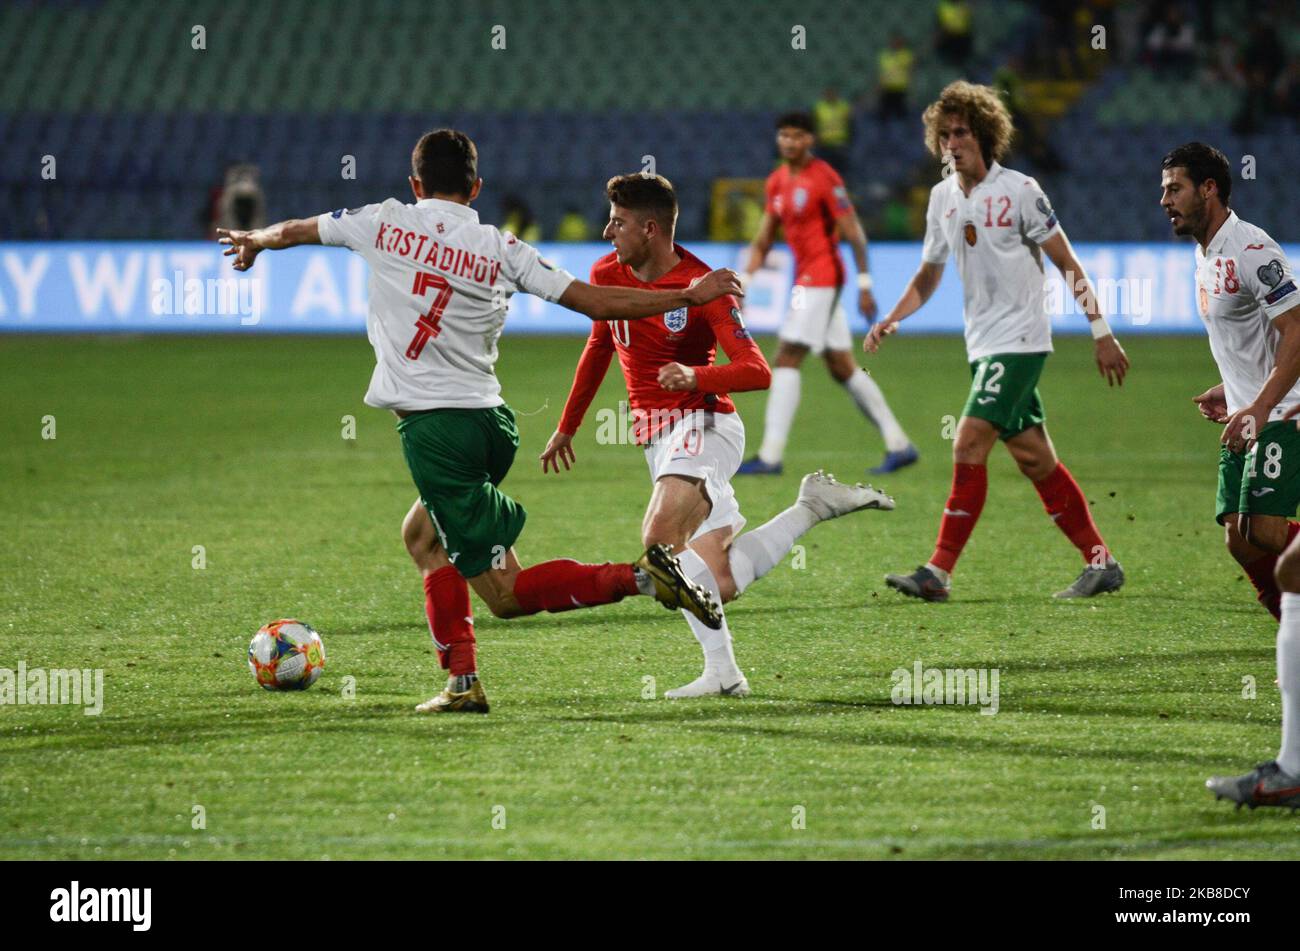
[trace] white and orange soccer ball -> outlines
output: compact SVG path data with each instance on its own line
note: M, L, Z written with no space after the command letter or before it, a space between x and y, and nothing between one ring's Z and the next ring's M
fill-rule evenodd
M258 684L267 690L303 690L309 688L319 677L325 664L325 649L320 635L309 625L294 619L283 619L264 624L253 638L248 651L249 667Z

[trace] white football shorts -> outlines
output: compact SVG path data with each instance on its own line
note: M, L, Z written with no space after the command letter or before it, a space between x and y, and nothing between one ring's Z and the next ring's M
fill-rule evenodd
M738 534L747 522L740 512L731 481L744 456L746 431L738 413L716 413L708 411L688 412L683 419L644 449L653 485L663 475L677 475L702 479L712 507L709 515L692 536L692 539L724 527L730 527Z
M790 306L785 315L778 336L781 341L807 346L815 355L830 350L851 351L853 346L846 313L841 301L841 289L836 287L809 287L796 284L791 291Z

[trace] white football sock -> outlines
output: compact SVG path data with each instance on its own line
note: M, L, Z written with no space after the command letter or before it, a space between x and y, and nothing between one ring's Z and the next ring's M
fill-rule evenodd
M731 636L724 612L721 628L715 630L708 627L693 614L683 609L682 613L704 652L706 672L712 671L729 684L742 678L734 656ZM722 602L719 586L713 574L704 561L694 550L687 548L677 558L686 577L707 590L721 608Z
M843 384L864 416L879 428L888 451L895 452L904 450L910 445L910 441L893 414L879 386L860 366Z
M818 515L807 506L796 503L763 525L736 538L729 549L729 563L739 596L752 582L766 574L784 559L798 539L819 521Z
M773 368L765 416L764 437L758 455L762 462L773 465L781 462L793 421L800 401L801 379L800 369L788 367Z
M1277 666L1282 698L1282 745L1277 759L1282 770L1292 776L1300 776L1300 594L1284 592L1281 598L1281 618L1277 646Z
M950 585L950 573L947 571L938 567L932 563L927 562L924 567L931 571L942 584L946 585Z

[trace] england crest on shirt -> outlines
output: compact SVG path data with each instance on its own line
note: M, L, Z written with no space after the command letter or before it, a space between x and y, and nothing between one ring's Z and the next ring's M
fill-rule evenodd
M663 318L666 329L671 333L680 333L686 326L688 313L687 308L679 308L665 313Z
M802 213L807 203L808 195L807 189L803 187L796 187L793 193L793 200L796 213Z

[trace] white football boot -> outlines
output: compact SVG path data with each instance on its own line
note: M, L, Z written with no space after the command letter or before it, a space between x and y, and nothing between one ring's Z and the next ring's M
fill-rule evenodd
M686 685L665 691L664 697L668 699L681 699L722 695L720 696L743 697L750 695L750 688L746 678L738 672L724 681L715 671L707 669L700 677Z
M809 508L823 521L865 509L893 510L895 506L893 498L871 486L860 483L853 485L840 484L833 476L820 469L807 475L801 480L797 502Z

